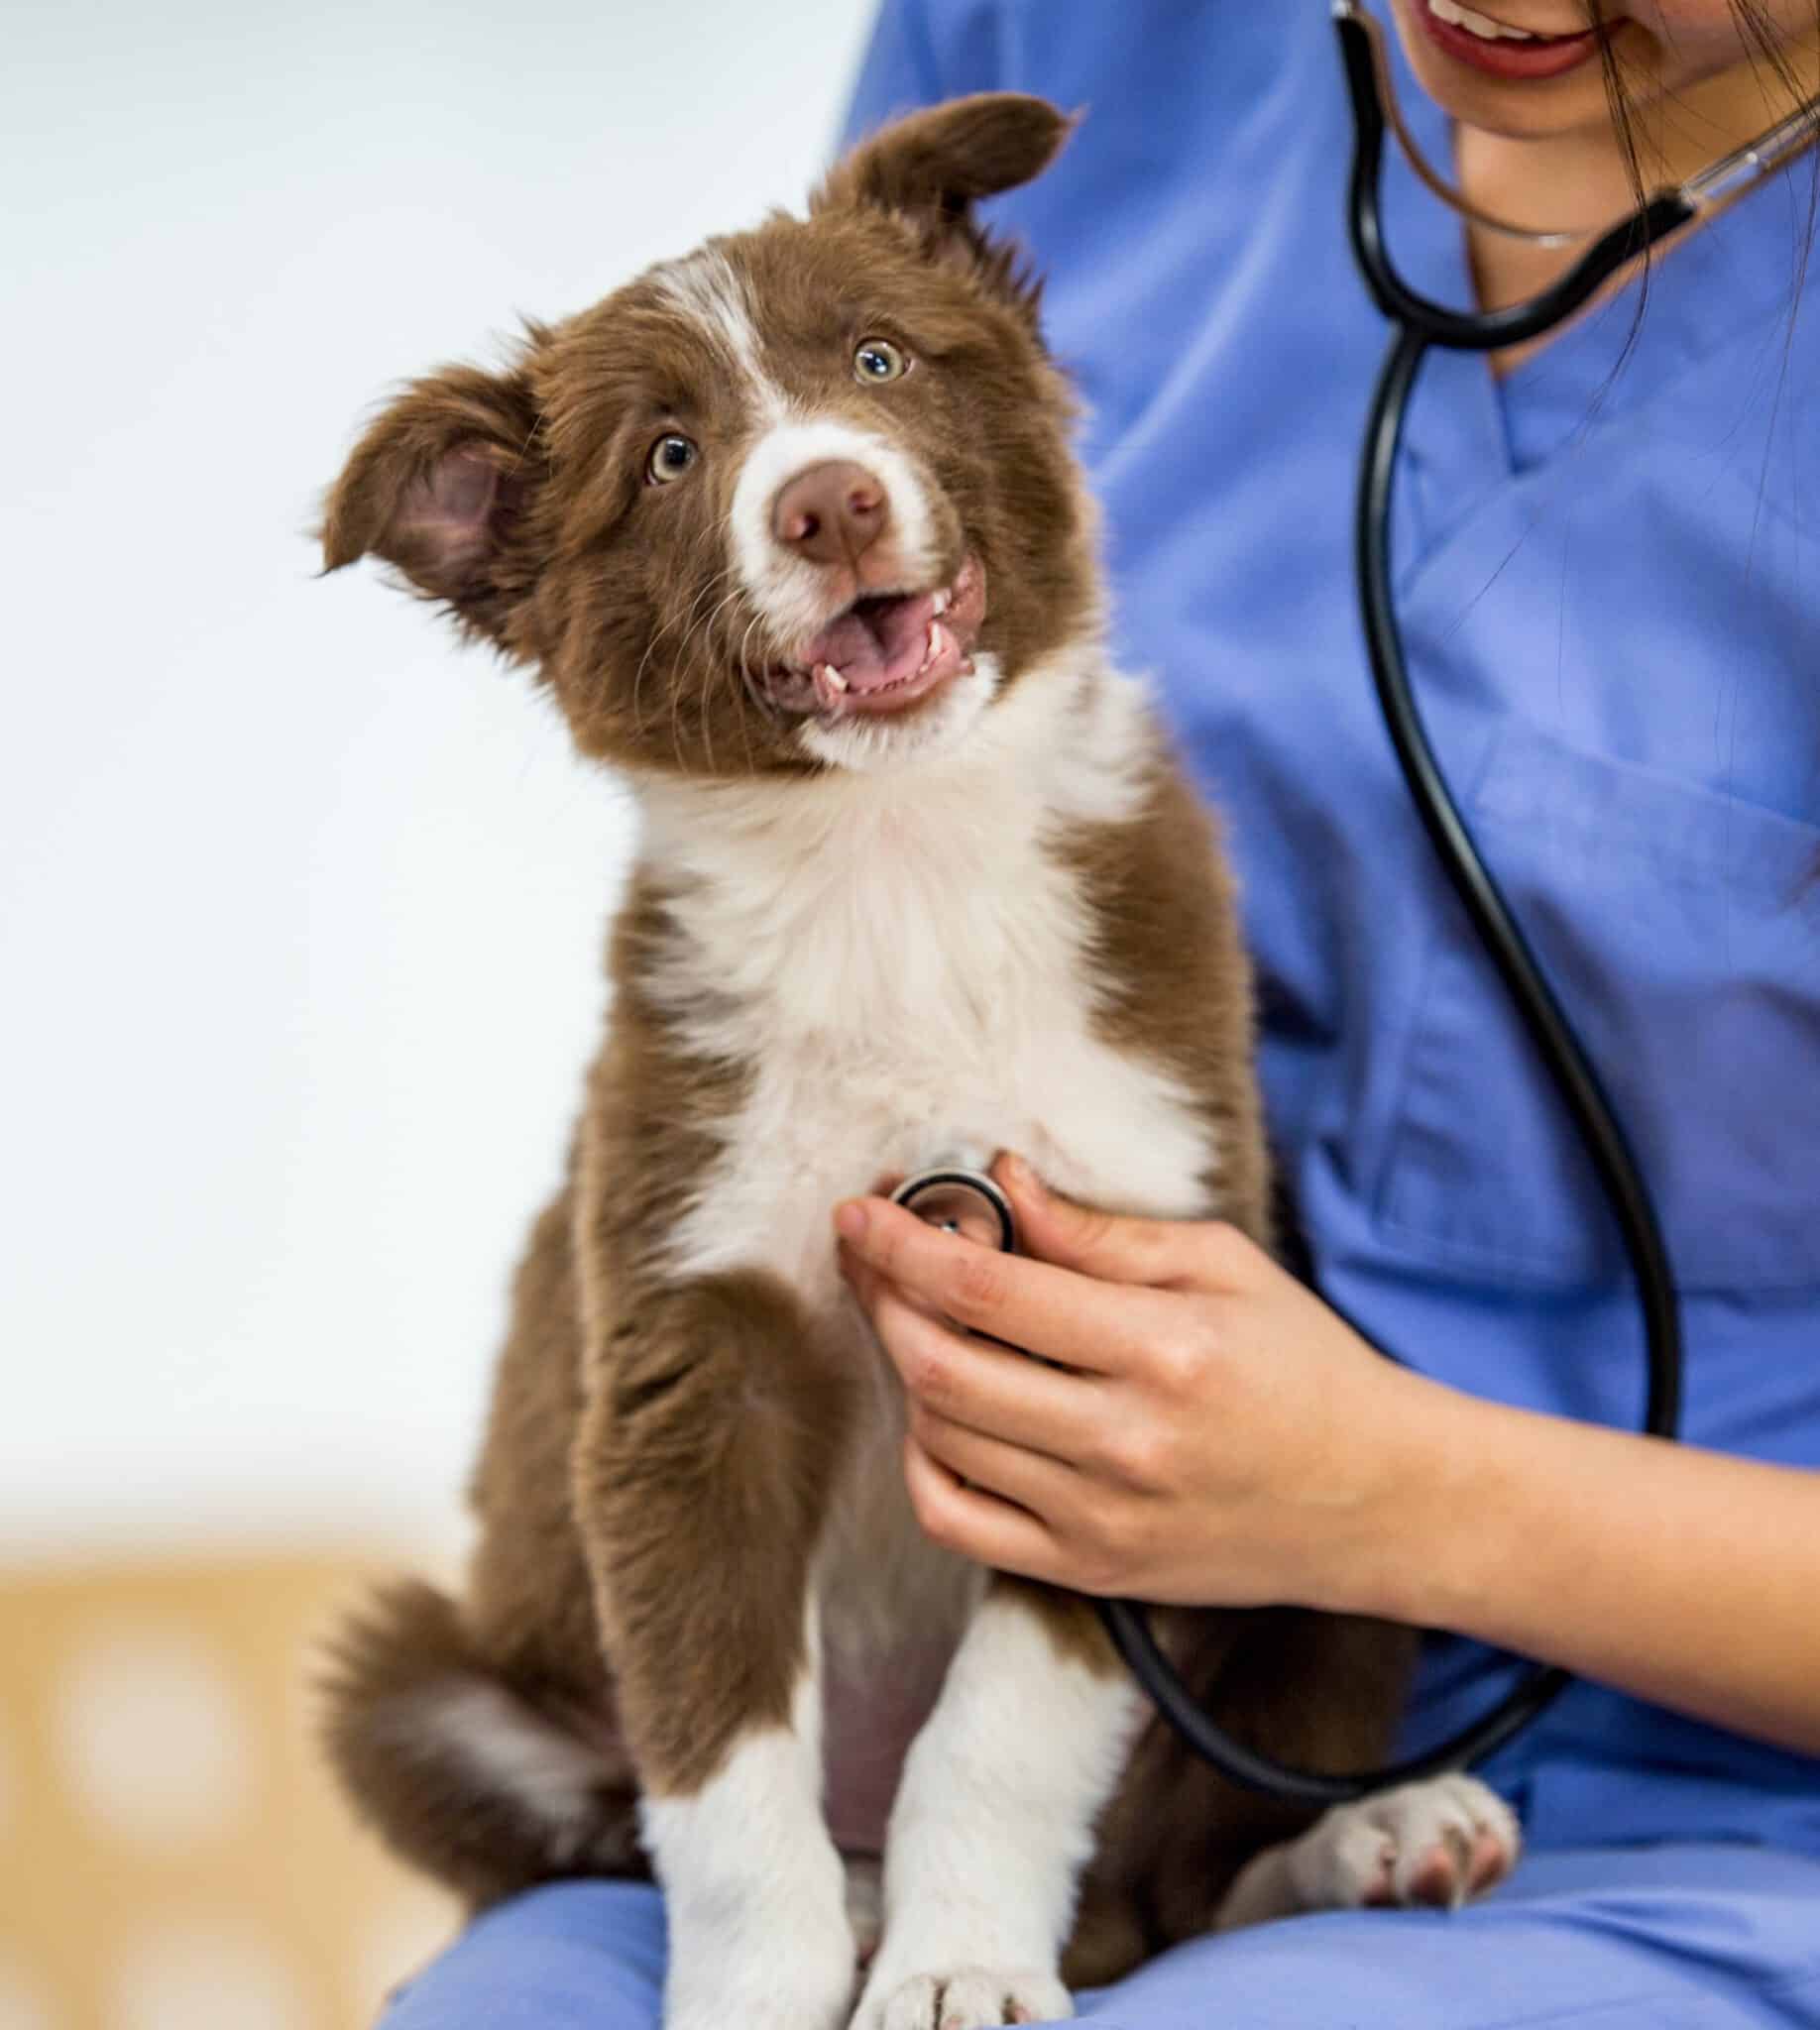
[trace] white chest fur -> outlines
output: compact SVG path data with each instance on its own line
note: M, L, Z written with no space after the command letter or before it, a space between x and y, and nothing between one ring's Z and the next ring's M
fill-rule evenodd
M1062 1189L1165 1216L1194 1214L1213 1154L1190 1096L1162 1068L1110 1047L1093 1032L1098 979L1083 897L1059 846L1075 827L1131 818L1155 747L1141 689L1093 655L1031 672L976 728L962 753L904 771L742 785L667 785L648 794L648 863L661 871L685 942L667 977L650 985L694 1047L750 1067L748 1097L725 1127L725 1153L672 1241L679 1276L764 1265L820 1311L836 1298L829 1215L837 1199L941 1159L1017 1148Z

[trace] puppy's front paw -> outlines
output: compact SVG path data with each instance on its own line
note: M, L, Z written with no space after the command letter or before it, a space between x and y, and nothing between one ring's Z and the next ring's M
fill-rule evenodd
M906 1978L874 1977L853 2021L852 2030L998 2030L998 2026L1058 2022L1074 2017L1074 2008L1067 1990L1053 1974L1034 1970L1001 1970L962 1966L944 1974L912 1975Z
M844 1925L819 1937L770 1941L768 1946L749 1939L737 1951L705 1945L698 1952L672 1937L672 1961L663 2013L663 2030L842 2030L851 2013L855 1983L853 1946Z
M1306 1908L1320 1909L1422 1905L1452 1908L1501 1882L1514 1866L1521 1851L1521 1833L1512 1810L1482 1782L1465 1775L1449 1775L1400 1787L1329 1811L1290 1852L1291 1874Z

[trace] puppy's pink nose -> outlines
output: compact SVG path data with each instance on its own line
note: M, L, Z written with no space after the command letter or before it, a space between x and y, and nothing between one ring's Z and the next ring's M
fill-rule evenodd
M853 461L836 460L810 466L786 483L774 499L771 521L774 538L787 549L813 562L857 564L859 557L883 532L890 516L885 487L869 472Z

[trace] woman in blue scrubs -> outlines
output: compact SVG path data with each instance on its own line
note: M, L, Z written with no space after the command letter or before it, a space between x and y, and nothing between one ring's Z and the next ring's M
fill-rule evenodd
M1157 1356L1118 1379L1124 1424L1158 1440L1142 1491L1091 1469L1079 1425L1019 1429L998 1410L990 1348L952 1342L945 1417L919 1408L907 1469L927 1527L971 1555L1089 1589L1180 1601L1285 1600L1385 1613L1459 1633L1431 1645L1409 1724L1411 1746L1456 1728L1511 1679L1500 1644L1588 1674L1483 1772L1522 1812L1529 1853L1509 1885L1457 1914L1341 1911L1186 1946L1081 2009L1131 2030L1343 2025L1820 2025L1820 325L1806 281L1811 157L1670 249L1612 300L1523 357L1431 356L1414 401L1396 504L1399 613L1416 689L1479 840L1611 1089L1657 1198L1685 1297L1687 1451L1588 1425L1636 1423L1643 1391L1642 1337L1619 1245L1588 1169L1409 807L1372 695L1351 596L1350 519L1358 430L1386 335L1352 269L1342 224L1349 122L1325 8L1144 0L885 0L852 125L978 88L1028 89L1087 113L1058 169L996 207L1050 275L1045 324L1092 408L1087 458L1106 510L1123 657L1155 672L1182 745L1228 822L1262 986L1262 1071L1283 1180L1322 1301L1219 1230L1084 1222L1019 1186L1027 1241L1081 1279L1064 1322L1013 1278L998 1336L1067 1362L1148 1305ZM1396 84L1418 139L1483 208L1538 225L1603 225L1634 201L1601 57L1571 0L1387 1L1400 39ZM630 2030L659 2020L662 1907L646 1886L577 1883L494 1911L397 2002L386 2030ZM1748 43L1727 0L1623 0L1607 7L1645 181L1677 179L1763 130L1817 73L1812 0L1771 0ZM1408 279L1432 296L1490 307L1532 292L1572 257L1470 232L1393 162L1386 226ZM911 1217L873 1200L841 1211L849 1265L894 1354L916 1342L908 1296L941 1312L941 1272Z

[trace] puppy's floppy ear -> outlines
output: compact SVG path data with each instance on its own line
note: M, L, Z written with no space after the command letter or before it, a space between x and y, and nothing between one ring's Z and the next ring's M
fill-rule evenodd
M500 638L509 611L536 575L524 538L525 517L545 471L536 404L523 368L497 375L470 368L451 368L411 384L368 428L327 496L320 531L325 571L335 571L371 552L393 564L425 596L445 602L473 630Z
M874 208L896 213L918 228L933 254L971 268L982 282L1032 308L1036 290L1018 274L1012 251L994 243L971 215L975 201L1030 181L1055 159L1075 123L1045 99L1018 93L979 93L912 114L877 131L839 163L811 201L811 215L833 210Z

